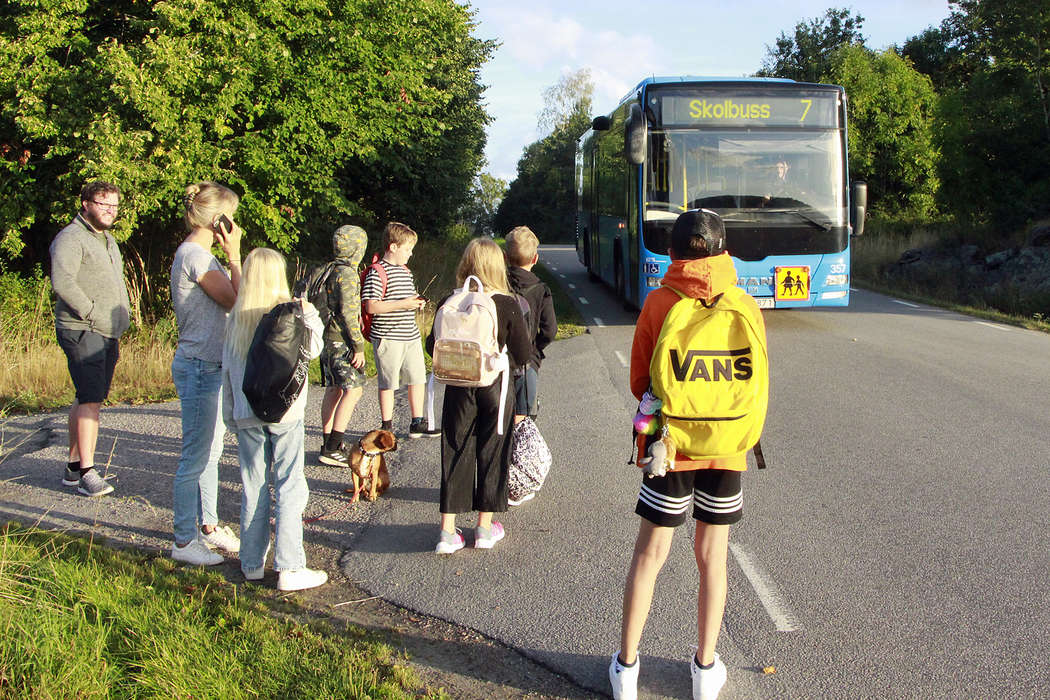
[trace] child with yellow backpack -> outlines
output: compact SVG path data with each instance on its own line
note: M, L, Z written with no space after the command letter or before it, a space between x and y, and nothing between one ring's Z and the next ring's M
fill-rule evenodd
M671 264L659 288L649 294L639 316L633 340L630 373L631 392L640 400L643 415L634 422L638 431L638 464L646 469L635 511L642 518L624 591L620 649L610 662L609 676L615 700L636 699L639 672L638 647L651 604L656 578L668 555L675 528L685 523L691 506L696 525L694 550L700 577L698 604L698 651L690 662L694 700L715 700L726 681L728 672L715 650L725 608L729 525L742 519L741 472L746 469L746 455L760 436L768 403L768 364L764 323L757 302L736 286L736 270L725 248L725 228L719 215L706 209L681 213L671 232Z

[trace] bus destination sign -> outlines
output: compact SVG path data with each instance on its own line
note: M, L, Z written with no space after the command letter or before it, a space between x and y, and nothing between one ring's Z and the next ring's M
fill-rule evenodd
M663 126L740 126L813 127L834 128L838 126L836 93L827 92L788 96L776 96L768 94L750 94L721 91L717 93L704 91L687 94L650 95L650 104L657 102Z

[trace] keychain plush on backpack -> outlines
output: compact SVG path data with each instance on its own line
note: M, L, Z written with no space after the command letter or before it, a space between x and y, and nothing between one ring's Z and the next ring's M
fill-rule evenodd
M644 468L649 477L663 476L670 470L674 470L675 460L677 452L674 440L670 437L667 425L661 429L661 435L659 439L652 441L647 450L647 456L639 460L638 465Z
M648 390L643 395L633 421L634 428L638 434L651 435L656 433L660 426L659 411L663 403Z

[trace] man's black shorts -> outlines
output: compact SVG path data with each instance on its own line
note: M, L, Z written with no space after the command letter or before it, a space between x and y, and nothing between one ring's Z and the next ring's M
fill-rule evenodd
M103 402L108 395L116 364L119 357L119 344L117 339L106 337L91 331L56 329L58 343L65 353L77 400L81 404Z
M663 477L643 477L635 512L655 525L667 527L677 527L685 522L691 504L694 519L710 524L730 524L738 522L742 517L742 490L740 472L720 469L701 469L693 471L669 472Z

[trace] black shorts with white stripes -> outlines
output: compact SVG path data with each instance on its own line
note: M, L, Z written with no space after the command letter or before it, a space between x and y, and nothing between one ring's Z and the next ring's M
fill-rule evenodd
M738 522L742 517L742 497L741 472L721 469L701 469L693 471L669 472L663 477L643 477L638 502L634 512L656 525L666 527L677 527L686 521L689 508L692 504L693 519L710 524L730 524Z

